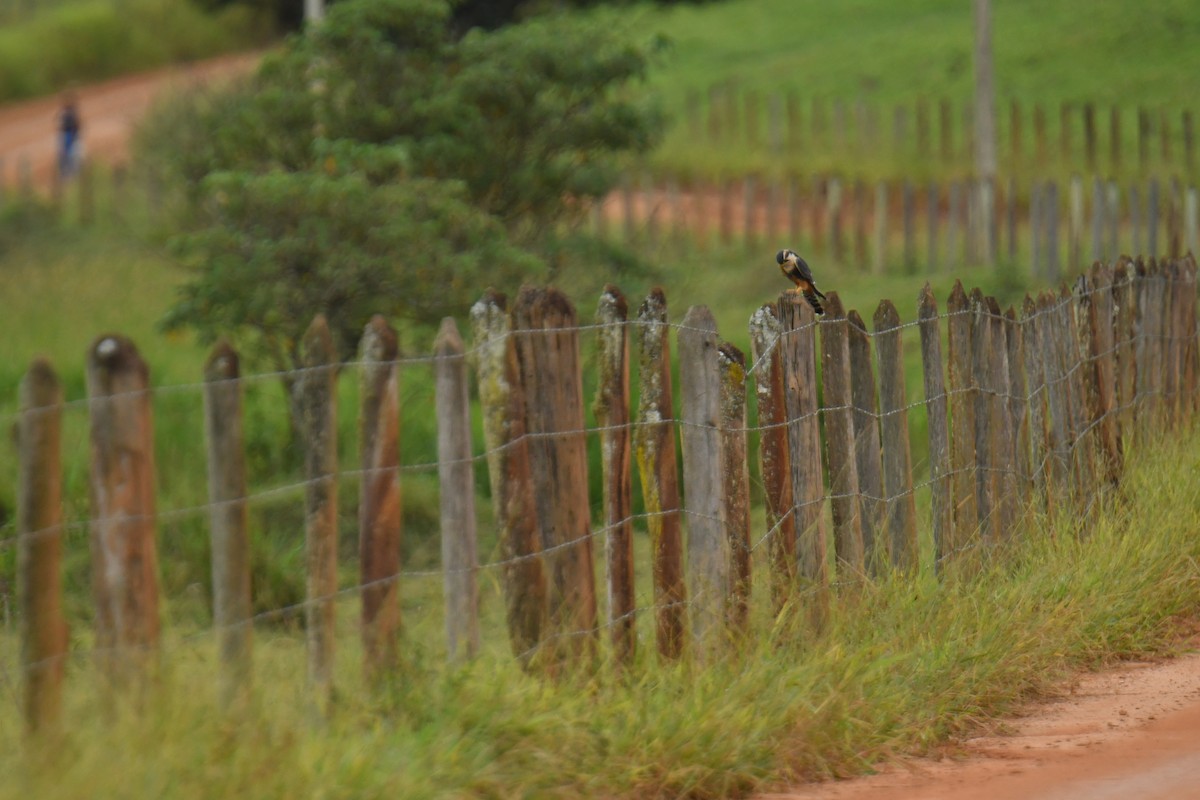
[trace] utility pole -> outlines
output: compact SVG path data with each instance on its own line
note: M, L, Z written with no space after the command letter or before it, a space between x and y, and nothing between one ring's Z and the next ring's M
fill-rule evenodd
M974 55L975 77L975 167L978 178L983 179L994 178L997 170L995 112L992 47L991 40L991 0L973 0L975 24L975 46Z
M304 21L306 26L320 23L323 19L325 14L325 4L324 0L304 0Z

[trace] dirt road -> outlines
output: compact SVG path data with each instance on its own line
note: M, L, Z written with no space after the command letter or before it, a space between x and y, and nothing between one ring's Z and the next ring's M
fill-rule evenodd
M835 783L801 787L786 792L761 796L758 800L1118 800L1182 800L1200 798L1200 665L1200 653L1160 663L1137 663L1082 677L1057 700L1030 706L1026 715L1003 724L1004 733L967 740L950 756L939 760L919 759L889 766L874 776Z
M1032 707L1027 715L1005 725L1010 735L978 737L961 744L951 759L910 761L892 766L870 778L816 786L793 787L785 793L761 796L759 800L1072 800L1200 798L1200 680L1200 654L1158 664L1135 664L1083 678L1057 701ZM126 159L131 129L157 94L244 72L258 60L258 54L229 57L121 79L78 89L87 156L107 164ZM55 153L55 123L60 98L49 98L0 108L0 156L3 160L3 184L12 185L18 162L28 158L35 183L44 189L51 183ZM712 215L713 198L687 199L692 214ZM616 206L610 198L610 218L616 221ZM638 213L649 213L642 199Z
M174 91L245 72L259 61L261 54L233 55L182 66L120 78L76 90L83 127L82 137L85 157L99 163L112 164L127 160L129 139L134 126L160 93ZM21 161L28 160L34 185L41 191L47 191L53 178L56 155L56 126L61 97L51 97L0 107L0 158L4 173L0 177L0 184L10 186L17 184Z

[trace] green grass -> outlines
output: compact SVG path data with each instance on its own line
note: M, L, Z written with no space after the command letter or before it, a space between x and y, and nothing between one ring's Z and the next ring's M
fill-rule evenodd
M249 6L232 5L218 13L206 12L190 0L128 0L119 4L105 0L76 0L56 5L25 20L5 24L0 30L0 102L51 94L79 84L260 45L270 33L269 23Z
M655 665L642 645L642 661L623 678L603 669L597 677L547 682L520 674L492 636L479 661L455 670L442 669L434 586L405 582L405 664L388 690L371 695L358 684L351 601L343 605L338 711L327 724L313 725L307 714L300 636L267 629L256 639L256 706L242 719L226 719L212 710L214 654L207 638L184 640L175 628L164 650L165 676L144 717L105 721L86 658L71 662L66 739L57 759L18 746L15 714L0 720L0 762L7 776L0 797L202 797L249 794L259 797L735 797L783 781L848 776L901 753L924 752L1046 690L1072 670L1176 649L1200 598L1195 562L1200 553L1200 500L1193 488L1200 473L1199 440L1193 432L1144 443L1134 454L1123 493L1106 498L1102 513L1089 519L1037 519L1018 541L942 581L885 579L874 585L843 589L834 602L833 624L819 635L800 627L765 627L747 652L705 667ZM484 603L494 620L496 603Z
M955 148L963 150L961 109L974 95L972 6L952 0L822 2L818 0L731 0L723 2L613 9L599 12L612 23L641 36L664 35L670 43L649 82L676 116L674 129L653 161L660 169L704 176L758 172L837 170L870 176L946 174L944 166L920 162L911 151L897 157L890 150L893 105L908 105L910 138L915 130L913 106L919 97L932 101L931 134L937 143L936 101L944 97L954 104ZM1025 154L1033 155L1032 107L1036 102L1045 108L1052 159L1059 143L1059 104L1097 103L1102 169L1108 169L1108 105L1123 109L1122 135L1126 166L1136 161L1136 107L1151 109L1157 150L1158 108L1170 110L1175 166L1166 172L1181 172L1180 112L1195 103L1187 78L1200 68L1200 54L1187 45L1200 33L1200 11L1186 0L1148 4L1123 0L1098 5L1084 0L1019 1L992 4L995 81L1002 168L1009 168L1008 105L1013 97L1023 102ZM697 126L687 111L688 104L717 84L759 93L759 145L749 146L741 131L717 145L705 139L706 115ZM809 139L813 98L823 101L827 125L832 125L832 100L843 100L852 129L859 99L877 108L879 137L888 153L854 153L837 142L814 146ZM769 153L766 97L790 92L799 96L805 131L799 152ZM1044 168L1059 173L1082 169L1082 122L1076 110L1071 122L1078 163L1051 162ZM970 155L959 153L949 174L970 170Z

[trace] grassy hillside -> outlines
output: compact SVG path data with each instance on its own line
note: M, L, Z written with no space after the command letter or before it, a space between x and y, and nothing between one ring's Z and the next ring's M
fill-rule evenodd
M51 94L80 84L260 45L271 32L270 21L247 5L229 5L220 13L209 12L190 0L130 0L116 4L107 0L74 0L53 5L30 16L6 22L0 28L0 102Z
M901 163L878 152L836 157L807 143L804 154L779 155L737 140L720 147L696 144L699 131L688 129L687 100L717 84L757 91L761 97L792 92L802 101L803 123L810 126L811 100L846 102L849 126L855 125L853 103L862 99L879 109L880 142L890 142L893 104L908 105L910 137L913 129L912 106L919 97L954 103L956 148L963 145L959 113L973 95L973 23L970 4L953 0L855 0L833 3L816 0L731 0L603 12L638 36L663 35L670 41L651 83L677 117L675 129L654 161L661 168L688 173L828 169L909 174L924 168L910 156ZM993 2L993 44L1002 160L1008 149L1008 101L1016 97L1023 103L1024 147L1032 153L1031 107L1038 102L1046 109L1049 142L1059 142L1059 104L1093 102L1104 115L1111 104L1125 109L1122 130L1126 160L1134 160L1135 110L1138 105L1154 111L1153 126L1158 127L1157 109L1169 109L1175 153L1180 153L1182 135L1178 111L1195 103L1190 77L1200 68L1200 53L1192 45L1200 33L1200 9L1186 0L1146 4L1127 0L1099 4L1078 0ZM1082 122L1077 113L1071 121L1077 149L1082 147ZM1107 142L1108 116L1098 118L1102 144ZM760 137L766 139L766 109L761 107ZM969 169L969 158L956 168Z

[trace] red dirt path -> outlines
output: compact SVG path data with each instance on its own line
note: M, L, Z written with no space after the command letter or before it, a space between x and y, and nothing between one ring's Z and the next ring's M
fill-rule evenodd
M910 760L891 765L876 776L834 783L793 787L781 793L759 795L759 800L1011 800L1200 799L1200 679L1200 654L1155 664L1134 664L1081 678L1056 701L1031 706L1027 714L1004 725L1008 735L990 735L968 740L955 748L953 758ZM258 59L257 54L228 57L120 79L78 89L87 157L100 163L125 161L130 132L157 94L247 71ZM35 183L44 190L52 179L55 154L55 127L59 98L48 98L0 108L0 156L4 161L3 183L10 185L21 157L29 158ZM690 213L714 205L686 200ZM615 224L616 210L611 197L605 214ZM639 212L647 214L643 198Z

